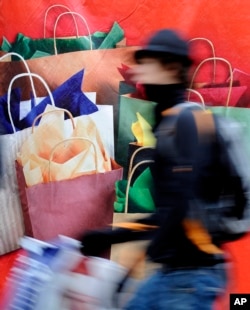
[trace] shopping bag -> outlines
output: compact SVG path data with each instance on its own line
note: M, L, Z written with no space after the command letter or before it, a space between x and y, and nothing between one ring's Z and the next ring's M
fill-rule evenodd
M120 307L118 308L120 296L118 289L119 285L127 275L127 268L109 259L97 257L87 257L83 256L82 259L78 265L66 275L67 283L64 295L64 303L68 305L70 309L91 309L120 309ZM127 290L126 293L132 296L132 292Z
M115 191L115 181L122 177L122 168L111 159L105 151L103 144L96 128L87 118L88 116L78 117L76 125L69 120L64 121L62 117L54 117L55 111L51 110L50 118L45 112L39 124L35 129L33 133L23 144L18 155L17 172L18 182L24 217L29 219L25 222L32 225L27 227L27 231L32 231L32 236L41 240L47 240L59 234L63 234L75 238L79 237L85 229L98 228L112 222L113 206ZM40 198L47 195L45 200Z
M91 101L85 93L81 90L81 86L83 82L84 76L84 69L76 73L55 89L52 93L55 102L55 106L59 108L66 109L75 117L81 115L88 115L97 111L98 109L95 103ZM41 100L38 104L33 107L30 111L20 122L21 129L30 126L31 126L35 118L40 114L44 112L46 107L49 102L48 96Z
M250 74L247 73L239 69L235 68L233 70L233 79L239 81L239 84L242 86L246 86L247 88L243 95L240 98L237 105L239 107L250 107L250 86L249 88L250 82Z
M155 208L152 196L152 191L153 183L151 173L149 167L142 172L140 176L137 177L132 186L128 180L121 180L116 183L116 200L114 206L115 212L136 213L147 213L154 212ZM125 190L129 187L128 192Z
M96 103L99 104L114 105L114 117L116 118L119 95L119 84L122 78L120 73L117 68L123 63L127 65L131 65L135 64L133 53L137 47L120 47L122 48L90 50L73 52L27 60L30 71L38 74L45 79L51 91L55 89L77 72L84 69L84 81L81 88L85 92L94 92L97 94ZM0 86L0 95L4 95L13 76L23 72L23 65L18 61L9 61L0 64L0 76L2 82ZM27 80L20 80L16 87L22 87L23 100L30 97ZM35 80L35 87L37 91L37 96L42 97L47 94Z
M48 243L43 242L27 237L21 238L20 242L22 249L14 262L3 290L3 296L0 302L1 309L9 309L17 307L22 310L29 309L40 309L41 300L46 295L47 309L60 309L62 306L62 296L65 283L63 276L78 264L82 257L79 251L79 243L75 240L63 236L59 236Z
M91 119L93 119L98 128L106 148L110 156L114 157L114 120L113 105L96 105L96 95L94 92L88 93L84 93L81 88L82 86L84 75L84 70L80 70L63 83L51 93L53 97L53 102L56 107L67 109L74 117L82 115L90 115ZM33 73L30 73L27 63L24 59L23 60L29 74L22 73L22 79L29 77L31 86L31 90L34 95L35 96L28 100L21 100L21 88L16 88L12 89L12 85L16 84L17 78L14 76L10 83L9 88L7 88L12 90L0 97L0 104L1 132L2 134L13 133L13 125L16 131L31 127L35 118L45 111L46 106L51 103L49 96L43 97L37 97L34 85ZM10 103L6 102L8 97L10 98ZM8 57L9 53L4 56ZM65 117L68 117L66 113Z
M138 160L138 153L140 155L149 149L148 147L140 147L135 149L130 158L129 165L129 173L127 179L120 180L116 182L116 196L114 204L113 224L115 224L129 221L133 221L139 218L146 217L155 211L155 207L152 194L154 185L149 167L153 161L152 157L152 153L150 153L148 159ZM139 175L135 176L138 171L141 167L145 167L144 168Z
M113 214L113 205L115 198L115 182L122 178L122 167L112 161L112 170L106 172L84 175L71 179L38 184L29 187L25 186L25 193L28 206L27 207L31 224L32 236L40 240L48 240L60 234L77 239L81 236L83 232L87 230L100 228L106 226L112 222ZM19 165L17 175L24 173Z
M153 127L155 123L155 117L154 110L156 103L145 100L130 97L129 95L120 95L119 105L118 124L117 133L117 137L115 145L115 155L116 161L126 169L127 167L128 160L127 156L129 143L135 141L135 138L131 129L132 123L137 121L136 113L139 112L142 117Z
M52 92L54 100L55 106L69 110L73 116L86 115L98 111L98 107L82 92L81 87L84 74L84 70L81 70L68 79ZM39 114L43 113L47 105L50 104L50 100L49 96L36 98L35 95L31 100L22 101L19 87L18 89L13 89L10 108L12 117L14 121L16 131L31 127L34 120ZM13 133L7 110L8 110L7 95L0 97L0 116L3 121L3 125L5 129L6 133ZM11 87L15 81L15 77L10 83ZM30 74L30 75L32 79L32 74Z
M25 310L29 309L36 310L46 310L95 309L113 309L118 298L117 289L118 285L126 275L127 271L126 268L108 259L97 257L87 257L82 255L79 250L80 246L76 240L64 236L60 236L48 242L42 242L36 239L24 237L21 241L23 252L15 262L4 290L3 299L0 303L1 309L8 309L17 307L21 310Z
M31 133L31 127L17 132L13 124L13 133L0 135L0 141L2 156L2 170L0 194L0 244L0 255L7 253L19 248L19 240L24 234L24 227L22 211L19 196L18 187L15 170L15 162L17 154L22 144ZM46 82L39 76L34 74L31 76L38 78L45 86ZM51 101L53 105L53 98L50 93ZM13 121L10 116L12 125ZM9 94L10 90L6 92Z
M223 83L211 83L199 88L194 89L199 92L202 96L207 105L214 106L236 106L241 97L245 92L248 86L240 86L234 85L232 69L231 65L226 59L219 57L212 57L204 60L198 65L193 74L189 88L193 88L194 83L196 76L200 69L204 64L212 61L216 61L216 69L218 69L218 62L227 66L229 73L229 82L224 82L228 79L224 77ZM190 93L189 100L193 101L193 94Z
M129 154L128 175L126 179L120 180L116 182L116 199L114 203L114 218L117 223L119 216L123 219L127 217L134 216L133 213L151 213L155 211L155 207L152 194L154 190L153 180L149 167L153 162L154 160L153 155L155 150L151 147L142 147L135 144L131 144L133 148L129 147L130 152Z
M0 50L10 52L14 52L18 53L24 57L24 59L29 59L70 52L85 50L115 48L117 43L124 39L124 32L117 22L114 22L109 32L105 32L97 31L92 34L90 32L88 24L85 18L77 12L70 11L64 12L57 16L54 26L53 33L53 37L47 38L34 39L21 33L18 33L15 40L12 44L5 39ZM69 15L74 18L74 20L76 27L76 37L57 37L57 29L59 21L62 20L64 15ZM83 22L87 30L88 35L79 36L75 16L79 20ZM12 57L12 61L17 58ZM44 23L46 23L45 19Z
M95 123L99 132L105 148L108 153L110 157L114 158L115 157L114 152L115 147L114 142L114 119L113 106L111 105L97 105L98 109L98 111L88 116L95 122Z

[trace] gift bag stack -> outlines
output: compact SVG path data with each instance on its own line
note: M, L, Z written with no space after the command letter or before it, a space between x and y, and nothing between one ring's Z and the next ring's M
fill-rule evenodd
M115 195L115 183L123 177L123 167L115 160L115 133L117 117L119 93L119 84L122 79L119 69L123 64L130 65L134 63L132 55L135 47L127 47L123 30L115 20L107 32L91 29L90 23L81 15L68 7L59 4L50 6L42 14L41 26L45 35L41 38L31 38L22 33L17 33L15 41L10 42L4 37L2 41L0 64L1 83L0 88L1 146L2 170L0 196L1 206L0 211L1 215L0 254L5 254L20 248L19 241L25 234L46 241L60 233L77 239L85 230L112 224ZM69 35L65 30L66 36L57 37L57 28L70 22L74 24L75 34ZM47 29L48 19L54 19L53 28Z
M51 93L46 83L39 75L30 72L17 75L13 80L29 75L30 79L38 78L43 84L50 95L44 98L33 108L28 107L28 112L22 111L25 115L21 120L27 119L32 125L26 124L24 128L20 127L18 120L16 127L12 118L11 99L11 82L7 94L7 112L6 122L4 122L6 133L0 136L3 149L2 163L6 164L3 169L1 198L2 204L2 223L1 228L3 232L8 232L7 236L8 246L15 250L19 245L19 239L25 234L41 240L48 240L60 234L72 237L79 238L85 230L104 226L112 222L115 181L122 177L122 168L111 157L113 147L112 138L112 126L103 126L103 117L110 121L109 109L100 109L84 95L81 100L76 100L75 105L68 105L78 116L74 117L70 111L66 109L58 108L63 101L56 91ZM20 110L21 101L14 102ZM38 114L43 104L44 108L43 113ZM101 136L99 128L104 130ZM51 103L46 105L47 100ZM9 128L13 131L8 133ZM35 97L35 102L39 97ZM67 120L63 115L67 115Z

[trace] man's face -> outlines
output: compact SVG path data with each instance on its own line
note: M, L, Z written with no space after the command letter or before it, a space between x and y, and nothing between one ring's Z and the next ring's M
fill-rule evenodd
M138 64L132 68L131 68L129 72L131 81L135 83L144 84L158 84L156 85L180 83L180 81L178 77L178 73L181 65L178 63L162 64L158 59L150 58L142 58Z

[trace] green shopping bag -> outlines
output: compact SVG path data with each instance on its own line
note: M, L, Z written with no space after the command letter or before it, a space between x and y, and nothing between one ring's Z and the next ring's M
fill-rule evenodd
M16 39L12 44L8 42L5 37L0 50L7 52L14 52L19 54L25 59L37 58L51 55L77 51L96 49L106 49L115 48L117 43L124 39L124 33L123 29L119 26L117 22L114 22L113 26L109 32L102 32L98 31L90 35L76 37L60 38L49 38L33 39L18 32ZM66 12L61 14L74 14L74 12ZM11 60L16 60L15 56Z
M119 98L118 112L117 129L116 135L115 154L116 161L122 166L126 169L128 161L128 153L129 143L134 142L135 138L132 132L131 127L132 123L136 122L137 118L136 113L139 112L144 119L154 128L155 122L155 118L154 111L156 103L149 101L130 97L129 95L121 95Z
M153 182L151 172L148 166L137 178L131 186L129 180L121 180L117 181L115 185L116 193L116 200L114 203L114 208L115 212L125 213L147 213L151 213L155 211L155 205L152 196L153 186ZM125 212L126 206L126 199L128 199L128 208L127 212ZM128 197L126 197L126 190L129 185L128 193Z

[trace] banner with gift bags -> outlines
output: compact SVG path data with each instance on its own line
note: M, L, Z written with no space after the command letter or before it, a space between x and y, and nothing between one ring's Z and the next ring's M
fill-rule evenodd
M27 232L39 240L48 240L60 233L78 239L85 230L98 228L112 223L113 211L113 204L115 197L115 182L122 178L123 168L111 159L105 149L96 126L93 121L86 116L65 120L62 114L63 110L48 106L48 116L44 113L38 126L36 126L31 134L22 145L18 154L16 168L21 201Z

